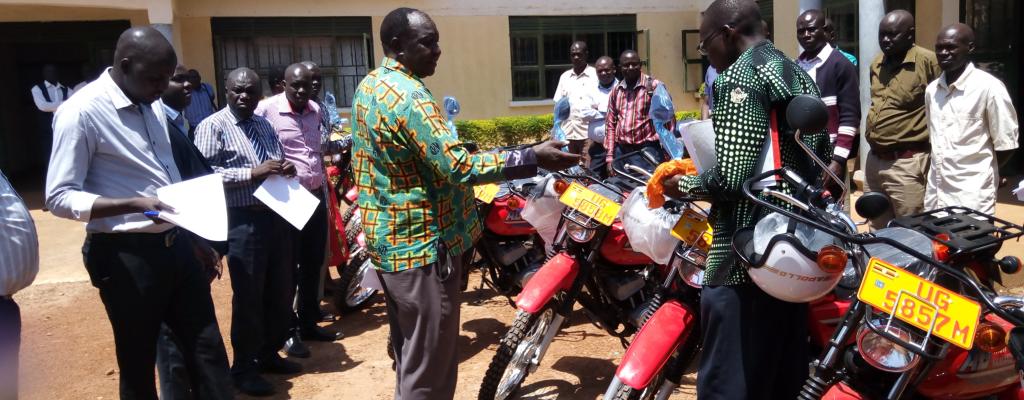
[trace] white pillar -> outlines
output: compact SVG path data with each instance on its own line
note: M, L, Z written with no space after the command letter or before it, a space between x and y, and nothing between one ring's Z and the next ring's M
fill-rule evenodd
M174 44L173 33L173 25L168 23L154 23L150 25L162 34L170 43Z
M815 9L822 10L822 0L799 0L799 11L798 15L808 10Z
M859 51L858 58L862 117L859 154L859 163L861 171L863 171L867 153L869 149L866 139L865 127L867 115L871 105L870 88L870 64L880 52L878 40L878 32L879 24L885 15L884 0L860 0L858 20L859 27Z

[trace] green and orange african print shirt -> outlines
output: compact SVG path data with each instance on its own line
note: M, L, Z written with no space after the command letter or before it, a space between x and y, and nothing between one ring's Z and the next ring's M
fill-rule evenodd
M455 133L449 130L443 109L420 79L395 59L385 58L380 67L369 73L359 85L354 95L352 111L354 121L353 148L353 170L363 225L372 259L383 272L396 272L428 265L438 260L438 249L442 244L453 257L470 249L482 230L474 202L473 185L503 180L508 175L506 169L523 170L522 162L506 163L511 158L523 160L524 155L517 153L471 153L459 142ZM536 167L534 162L528 166L535 173ZM531 151L529 157L536 160Z

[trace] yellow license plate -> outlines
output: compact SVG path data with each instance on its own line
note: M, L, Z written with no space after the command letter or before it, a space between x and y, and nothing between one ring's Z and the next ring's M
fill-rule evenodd
M711 242L712 232L705 216L691 209L685 209L680 218L672 229L671 234L688 245L693 245L697 239L704 235L704 243L698 248L707 252Z
M482 202L487 204L491 203L494 199L496 195L499 190L499 185L492 183L490 184L486 184L474 186L474 195L476 199Z
M868 268L858 292L858 298L884 312L925 331L930 331L935 335L959 347L971 350L982 308L978 303L920 277L903 269L889 264L877 258L872 258L869 262Z
M610 226L621 209L621 205L595 192L574 181L560 197L560 202L595 220L604 225Z

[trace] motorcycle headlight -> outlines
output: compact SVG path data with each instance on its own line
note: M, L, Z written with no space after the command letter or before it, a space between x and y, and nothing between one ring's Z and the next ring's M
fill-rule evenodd
M857 344L860 355L870 365L880 370L895 373L900 373L915 367L920 360L920 356L905 347L901 346L878 334L867 326L861 326L857 336ZM875 320L870 323L907 342L912 342L911 332L895 325L884 326L885 322L880 320Z
M585 243L591 240L595 236L596 230L588 229L572 221L566 221L566 232L573 241L580 243Z

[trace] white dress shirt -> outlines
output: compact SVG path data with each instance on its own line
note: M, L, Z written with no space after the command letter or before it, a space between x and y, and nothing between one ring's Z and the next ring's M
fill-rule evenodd
M0 296L10 296L30 285L35 278L38 271L39 260L37 232L32 218L24 202L11 185L4 174L0 171Z
M608 100L611 90L618 84L618 80L614 80L607 88L602 88L599 81L592 94L593 108L583 112L584 118L589 118L588 131L588 138L593 141L603 144L605 137L605 118L608 108Z
M926 87L925 103L932 151L925 200L925 209L933 209L947 206L960 205L990 214L995 213L996 193L999 179L996 152L1018 148L1018 124L1015 110L1004 84L997 78L970 63L954 83L947 83L945 73Z
M565 97L569 97L570 117L561 124L567 140L581 140L587 138L589 119L584 117L583 111L593 108L593 101L592 97L598 83L595 67L588 65L579 75L572 69L565 71L560 78L553 99L556 103Z
M818 53L815 57L808 59L798 58L797 63L816 83L816 74L817 70L830 56L835 49L829 44L827 42L822 49Z
M65 87L59 83L55 85L47 81L44 81L44 85L49 95L50 101L47 101L40 90L38 85L32 85L31 92L35 105L40 111L47 112L55 112L66 99L63 94L63 90L60 89ZM68 89L68 98L73 93Z
M59 108L54 118L54 149L47 173L46 194L46 205L55 216L88 222L85 230L89 232L160 232L173 228L171 224L155 224L141 213L128 214L98 219L91 218L92 205L98 197L125 198L144 196L153 197L156 189L181 180L172 152L164 109L159 101L146 105L134 104L114 82L108 69L95 81L88 85Z

